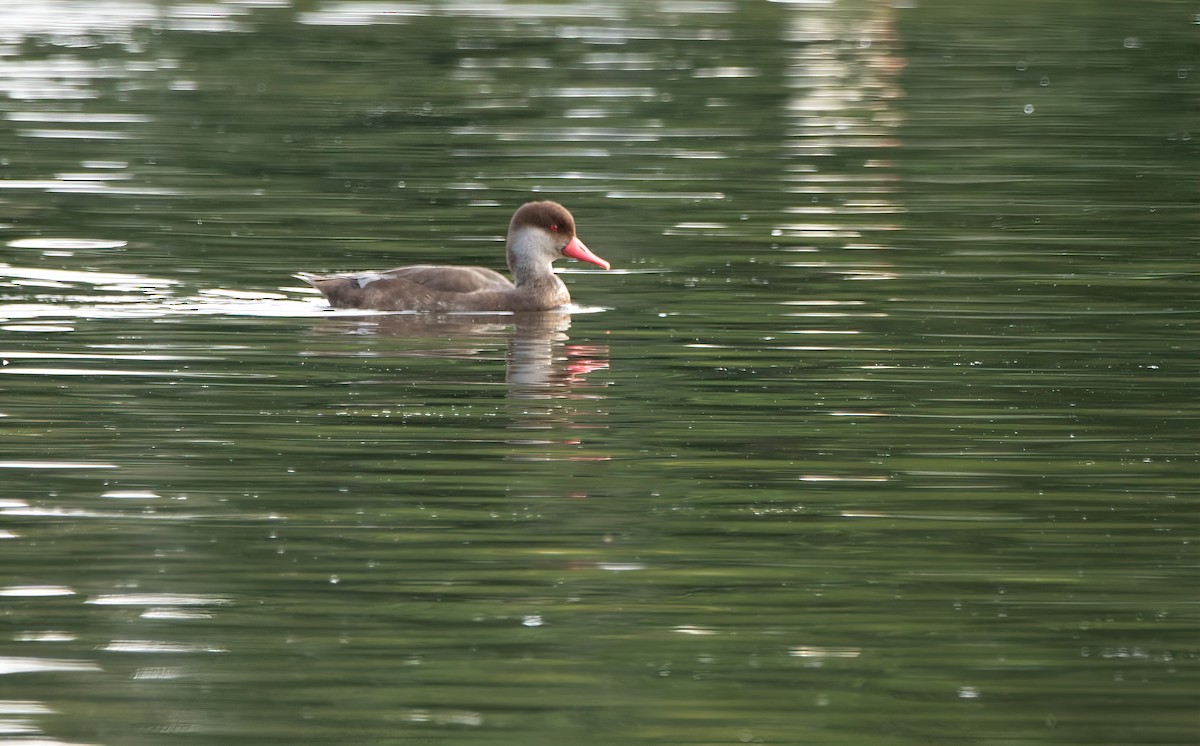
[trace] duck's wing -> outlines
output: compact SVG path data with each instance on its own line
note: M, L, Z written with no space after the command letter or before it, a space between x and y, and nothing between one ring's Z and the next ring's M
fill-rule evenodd
M432 291L456 293L470 293L484 291L513 289L513 284L505 276L491 269L475 266L412 265L395 269L368 276L367 282L377 279L400 279L417 284Z
M335 308L357 308L381 310L452 310L478 308L495 302L491 296L510 293L515 287L502 274L486 268L426 265L416 265L386 271L325 275L299 274L295 275L319 290Z

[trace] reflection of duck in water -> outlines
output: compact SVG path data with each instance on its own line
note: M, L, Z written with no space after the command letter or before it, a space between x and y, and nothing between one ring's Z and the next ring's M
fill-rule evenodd
M368 335L403 340L385 354L413 357L473 358L480 357L495 358L503 345L505 349L506 381L514 386L511 394L516 397L536 397L556 387L583 383L589 373L609 367L608 346L601 344L572 344L567 334L572 322L572 315L564 311L506 314L411 314L329 317L315 328L321 334L360 336ZM354 352L324 350L307 353L318 357L362 354L361 350Z
M452 311L543 311L563 306L571 301L566 285L552 272L552 262L565 256L585 261L609 270L609 263L592 253L576 236L573 216L563 206L551 201L527 203L517 210L510 223L506 241L506 253L512 281L495 271L481 267L418 265L377 272L326 275L298 274L299 278L317 288L334 307L380 310Z
M546 388L582 383L588 373L609 367L607 345L571 344L566 333L571 324L571 315L564 313L514 314L514 325L508 340L507 367L506 381L514 386L510 393L515 397L537 398L546 393Z

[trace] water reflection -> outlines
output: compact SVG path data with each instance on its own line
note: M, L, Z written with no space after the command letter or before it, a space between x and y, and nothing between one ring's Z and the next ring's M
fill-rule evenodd
M1196 448L1184 402L1194 399L1192 215L1183 196L1195 192L1187 12L1122 46L1128 28L1157 22L1117 4L1086 16L1056 0L1028 4L1035 25L972 4L923 4L904 26L893 2L424 3L257 0L181 2L0 2L0 339L3 598L13 656L0 657L0 676L23 693L0 703L0 738L124 743L204 738L235 743L479 739L518 742L825 741L896 732L899 745L956 733L1037 743L1095 743L1095 731L1186 743L1194 723L1188 637L1189 521ZM293 267L425 261L434 247L486 262L497 207L536 194L579 195L580 213L638 266L580 294L620 313L453 319L331 311L285 279ZM1033 90L1038 108L1016 129L994 111Z
M567 333L573 320L570 311L538 313L496 314L394 314L332 320L315 327L318 333L391 338L404 341L403 348L389 347L387 354L399 357L488 359L497 355L500 341L504 345L505 397L513 403L508 409L509 428L519 434L506 441L517 448L506 459L530 461L600 461L607 457L589 452L582 436L588 431L604 427L603 385L588 380L589 375L609 368L608 345L572 343ZM309 355L375 355L368 339L351 351L312 351ZM476 384L486 381L486 372L480 368Z
M830 259L785 263L789 266L833 272L851 279L894 279L896 275L886 254L892 234L900 228L879 218L905 212L897 200L900 179L887 159L887 151L901 146L897 132L904 118L894 106L903 96L897 77L905 66L894 27L896 10L883 3L875 5L869 20L835 12L793 12L785 35L793 44L784 75L792 92L783 108L787 118L787 169L784 177L789 193L803 197L805 202L784 209L790 218L772 229L783 250L832 254Z
M105 318L155 318L177 315L245 315L267 317L303 317L335 314L304 288L284 288L290 291L299 291L306 299L295 300L286 293L214 288L201 289L191 296L177 294L183 289L182 281L135 274L8 265L0 262L0 322L37 322L5 326L11 331L31 331L72 330L72 326L56 326L55 322ZM80 252L123 247L126 242L97 239L45 239L29 238L10 241L8 246L20 249L39 249L44 257L71 257Z

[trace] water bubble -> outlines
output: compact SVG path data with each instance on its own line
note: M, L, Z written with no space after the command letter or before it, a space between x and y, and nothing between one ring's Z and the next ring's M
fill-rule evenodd
M1034 113L1035 109L1032 104L1026 104L1023 109L1023 112L1027 115Z

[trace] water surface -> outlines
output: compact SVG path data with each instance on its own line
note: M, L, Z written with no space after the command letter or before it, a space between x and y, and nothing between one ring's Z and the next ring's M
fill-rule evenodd
M47 744L499 743L1191 744L1200 730L1195 597L1197 221L1195 8L1174 0L1127 7L1088 0L1019 2L995 9L945 2L402 3L398 2L21 2L0 11L0 742ZM436 261L499 266L506 220L520 202L547 197L569 205L589 246L615 265L611 273L560 263L576 305L551 314L431 317L330 311L290 274Z

